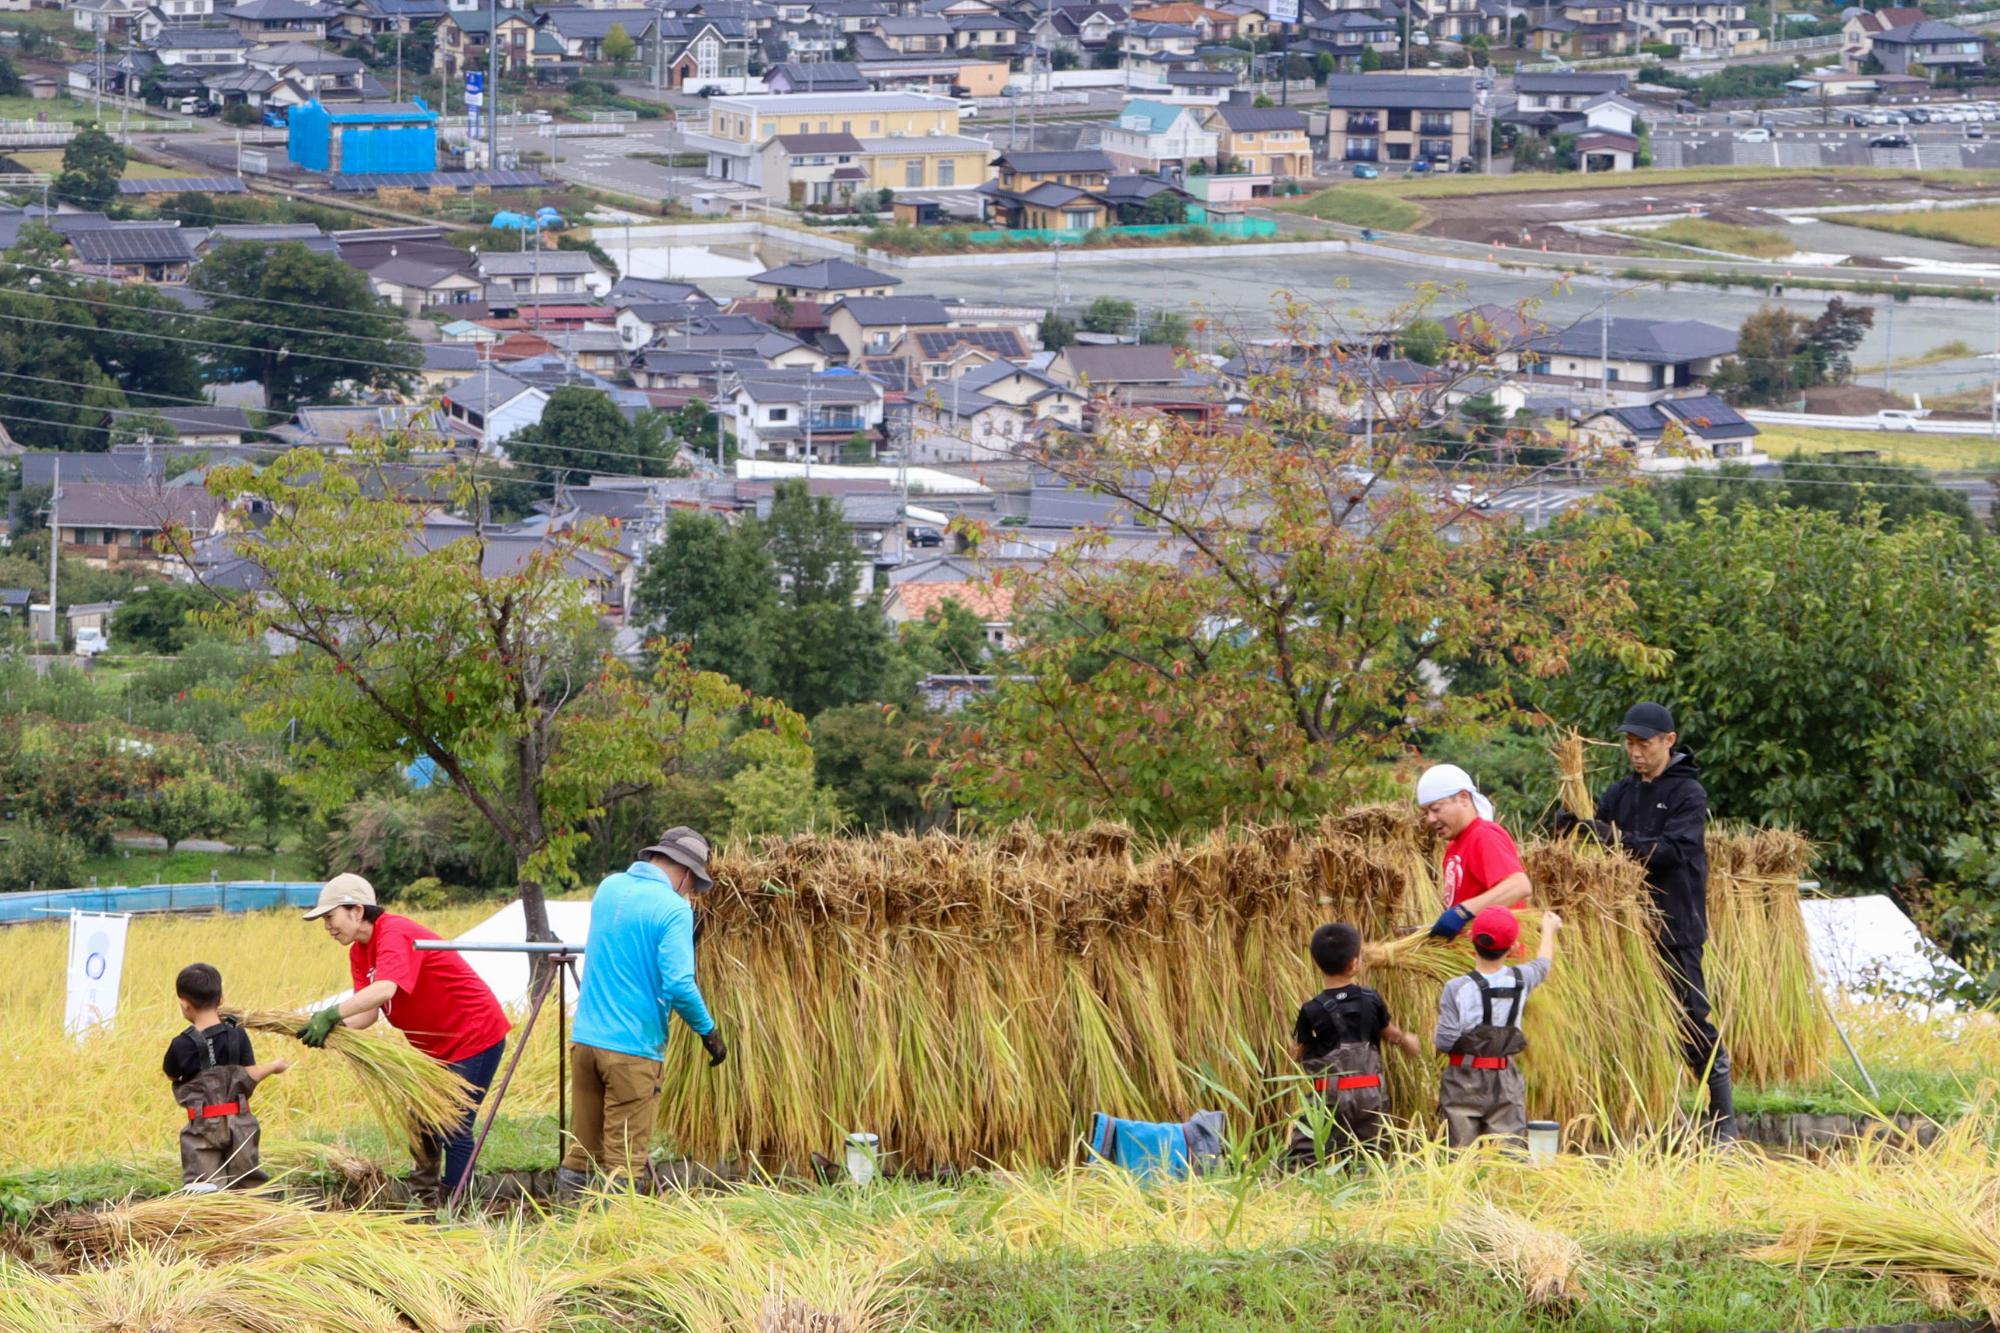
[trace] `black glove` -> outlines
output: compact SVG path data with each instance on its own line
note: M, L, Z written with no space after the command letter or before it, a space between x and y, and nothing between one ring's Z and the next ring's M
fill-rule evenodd
M1560 836L1569 832L1578 826L1581 821L1568 808L1559 808L1554 814L1551 820L1551 829L1553 833Z
M1580 821L1580 826L1588 830L1599 843L1608 847L1613 845L1616 840L1615 830L1608 821L1594 820Z
M712 1069L725 1061L728 1055L727 1047L717 1030L712 1031L701 1037L701 1041L710 1058L708 1064Z
M1446 940L1455 939L1458 935L1473 918L1473 914L1461 904L1446 908L1428 932L1430 936Z

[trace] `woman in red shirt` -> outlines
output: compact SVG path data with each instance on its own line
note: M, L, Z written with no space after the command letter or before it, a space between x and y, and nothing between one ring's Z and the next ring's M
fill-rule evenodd
M1493 806L1463 770L1455 765L1437 765L1424 772L1417 785L1417 801L1430 828L1448 840L1442 871L1444 910L1429 932L1432 936L1452 940L1480 911L1491 906L1514 908L1531 896L1531 885L1513 839L1493 818Z
M412 1145L412 1185L420 1196L441 1203L471 1168L473 1116L499 1066L510 1024L491 989L455 951L417 951L415 941L441 939L434 931L378 907L372 885L359 875L342 874L327 882L306 920L322 919L329 936L348 947L354 994L316 1013L298 1035L308 1046L323 1046L335 1025L366 1029L382 1016L406 1035L413 1046L458 1073L473 1089L473 1105L449 1134L427 1135Z

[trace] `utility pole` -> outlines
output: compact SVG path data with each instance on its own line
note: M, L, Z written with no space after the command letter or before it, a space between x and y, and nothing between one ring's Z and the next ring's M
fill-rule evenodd
M101 123L102 117L102 102L104 79L104 38L101 17L95 31L95 71L93 92L94 98L94 118Z
M49 583L49 628L51 640L59 653L62 645L62 639L57 618L58 562L61 534L59 515L59 504L61 496L60 455L54 461L50 505L49 528L50 544Z
M1990 431L1996 438L2000 438L2000 298L1996 298L1994 305L1995 310L1994 361L1994 375L1990 406Z
M1894 367L1894 317L1895 303L1893 299L1887 303L1885 337L1886 341L1882 388L1885 392L1890 391Z
M1609 321L1608 310L1610 297L1607 293L1600 315L1600 374L1601 406L1607 411L1610 407L1610 369L1608 355L1608 341Z
M396 83L394 100L399 103L403 100L402 80L403 76L402 55L402 33L399 27L395 35L395 49Z
M498 21L499 11L498 0L488 0L488 14L489 20L487 72L484 110L486 121L489 154L487 166L491 171L499 168L498 142L499 138Z

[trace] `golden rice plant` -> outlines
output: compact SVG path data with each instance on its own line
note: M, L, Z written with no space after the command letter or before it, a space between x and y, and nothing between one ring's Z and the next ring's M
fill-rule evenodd
M473 1104L472 1087L450 1069L399 1038L381 1036L365 1030L337 1026L330 1032L324 1051L345 1063L354 1083L390 1133L409 1139L431 1130L444 1130L456 1126ZM241 1013L240 1022L247 1031L295 1038L303 1022L299 1013L283 1010L258 1010Z
M1752 1084L1805 1081L1822 1076L1833 1033L1822 984L1813 965L1799 897L1799 881L1810 865L1812 852L1808 840L1788 830L1712 827L1707 838L1710 871L1708 899L1710 935L1703 966L1717 1020L1737 1078Z
M1581 1301L1585 1293L1581 1277L1585 1259L1584 1247L1570 1235L1535 1223L1517 1213L1482 1200L1466 1208L1446 1229L1445 1237L1462 1260L1481 1268L1518 1293L1531 1311L1567 1306Z

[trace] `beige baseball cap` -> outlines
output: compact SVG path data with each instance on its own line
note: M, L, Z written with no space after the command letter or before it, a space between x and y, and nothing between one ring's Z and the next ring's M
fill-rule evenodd
M343 873L327 881L320 891L316 905L304 914L304 919L310 921L322 918L336 908L344 906L376 906L376 895L371 883L359 874Z

